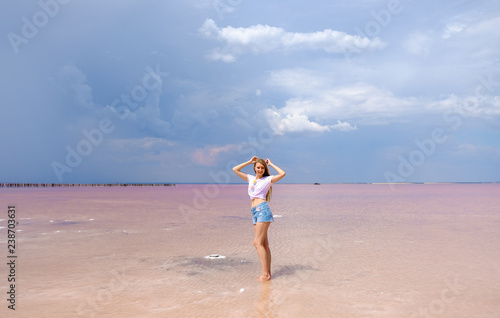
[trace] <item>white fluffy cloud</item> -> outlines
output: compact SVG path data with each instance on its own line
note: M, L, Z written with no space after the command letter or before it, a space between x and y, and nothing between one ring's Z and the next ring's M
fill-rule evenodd
M259 24L245 28L237 28L230 26L222 28L218 27L213 19L207 19L199 30L199 34L203 37L225 43L224 47L215 49L207 54L208 58L214 60L221 60L225 62L234 62L238 56L250 52L256 54L265 53L276 50L322 50L328 53L335 53L358 52L365 50L379 49L383 48L387 45L377 37L372 39L355 35L351 35L344 32L328 29L321 31L307 33L293 32L288 32L282 28Z
M337 121L337 124L331 125L323 125L311 120L306 114L298 112L292 113L287 113L286 109L269 108L264 110L263 113L275 135L283 135L287 133L321 133L328 132L335 130L346 132L357 130L357 127L347 122Z
M284 109L280 109L270 108L264 110L263 113L267 120L271 128L276 135L284 135L285 133L304 132L316 132L318 133L327 132L332 129L328 126L322 125L312 121L303 113L289 113Z
M408 116L428 111L414 98L403 98L395 96L392 92L367 83L358 83L347 85L335 85L329 77L318 71L299 69L289 69L285 70L272 72L268 84L274 87L284 90L292 96L285 101L285 106L280 108L272 107L265 109L263 113L269 124L276 134L280 135L290 132L313 132L320 133L329 132L334 130L346 132L357 130L357 125L379 125L399 121Z
M322 133L334 130L346 132L357 130L357 125L383 125L403 121L416 115L435 114L444 114L450 111L464 118L474 117L479 118L494 118L500 115L500 97L491 95L478 96L464 96L450 95L438 101L431 101L420 98L407 98L397 97L389 91L364 83L326 89L326 85L317 83L307 87L302 87L296 91L303 94L287 99L283 108L270 107L262 112L276 135L281 135L291 132L311 132ZM299 82L289 81L290 89Z

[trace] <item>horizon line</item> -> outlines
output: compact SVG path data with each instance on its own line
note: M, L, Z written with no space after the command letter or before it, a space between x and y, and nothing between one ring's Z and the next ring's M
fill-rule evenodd
M76 186L165 186L188 185L247 185L243 182L235 183L195 182L179 182L175 183L167 182L131 182L99 183L44 183L22 182L0 182L0 187L53 187ZM333 184L361 184L384 185L393 185L416 184L498 184L500 181L458 181L454 182L446 181L441 182L396 182L392 183L376 182L328 182L324 183L314 182L304 182L290 183L282 182L279 184L308 184L312 185Z

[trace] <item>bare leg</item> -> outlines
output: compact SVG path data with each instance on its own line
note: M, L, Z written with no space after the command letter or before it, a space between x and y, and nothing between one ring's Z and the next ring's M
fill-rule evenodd
M266 238L265 241L264 246L266 250L266 261L268 266L267 270L270 274L271 272L271 252L269 246L269 244L268 239L266 234Z
M255 232L254 245L256 249L261 263L262 269L262 275L258 278L262 281L266 281L271 279L271 253L269 248L269 244L267 236L267 232L271 222L259 222L254 226Z

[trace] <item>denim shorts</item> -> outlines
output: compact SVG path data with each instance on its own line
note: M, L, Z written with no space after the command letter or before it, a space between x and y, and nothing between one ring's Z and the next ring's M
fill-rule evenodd
M253 218L253 222L254 226L257 222L272 222L274 221L272 213L267 203L268 202L263 202L258 205L252 208L251 209L252 214Z

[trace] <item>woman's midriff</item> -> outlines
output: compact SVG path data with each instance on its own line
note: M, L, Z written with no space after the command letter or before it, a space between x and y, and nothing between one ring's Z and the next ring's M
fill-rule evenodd
M255 198L251 200L251 208L253 208L258 205L264 202L266 202L266 200L264 199L259 198Z

